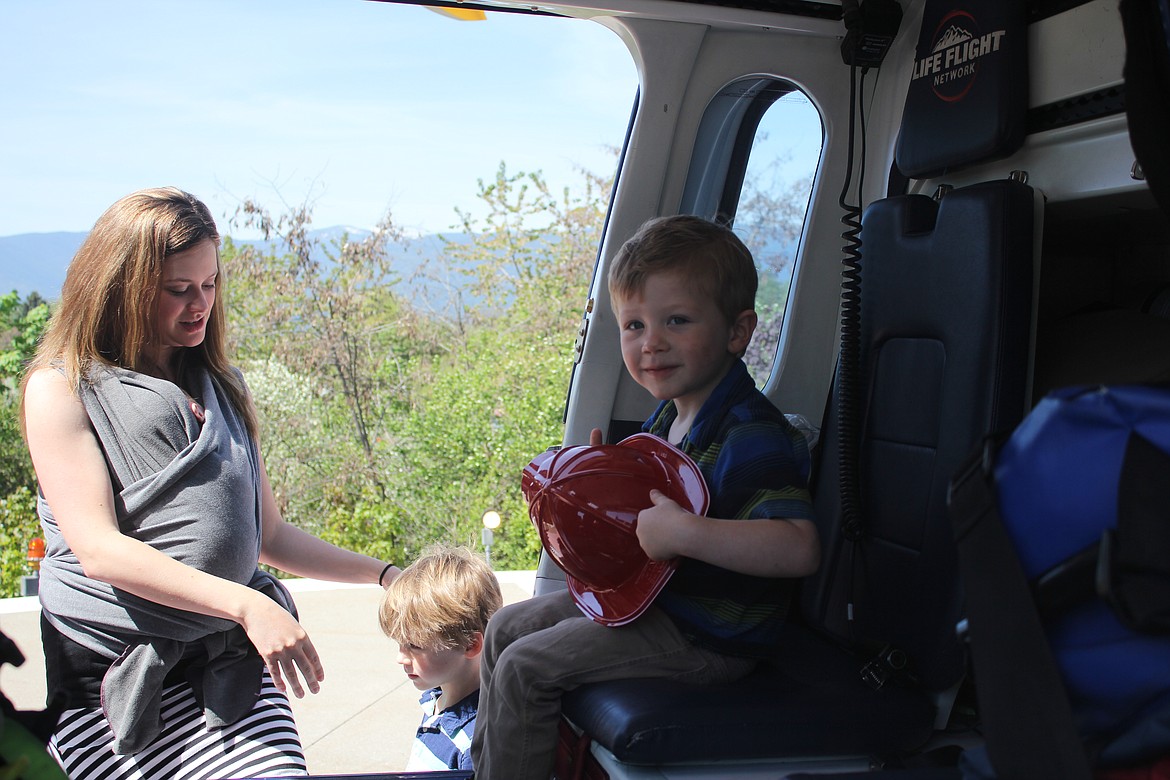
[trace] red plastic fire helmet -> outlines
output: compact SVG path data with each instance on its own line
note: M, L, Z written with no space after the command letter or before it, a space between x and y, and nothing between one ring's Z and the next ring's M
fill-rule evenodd
M696 464L683 452L657 436L640 432L615 445L565 447L540 454L522 471L521 486L544 547L565 572L569 590L577 606L590 618L607 626L619 626L634 620L646 609L672 576L678 561L650 561L635 536L638 512L653 505L648 493L656 488L694 514L705 514L709 501L708 489Z

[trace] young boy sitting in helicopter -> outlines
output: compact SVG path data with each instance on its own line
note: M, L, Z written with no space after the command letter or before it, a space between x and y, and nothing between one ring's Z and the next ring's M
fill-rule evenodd
M808 491L810 464L806 440L755 386L741 358L758 322L754 311L757 277L751 254L731 230L695 216L672 216L649 221L620 250L608 275L612 306L620 327L623 360L632 377L661 403L642 428L678 447L698 465L711 496L706 516L690 512L660 490L652 490L636 524L637 540L651 561L678 559L678 568L647 609L631 622L612 626L586 616L568 591L539 596L502 609L488 626L482 663L480 721L471 746L478 779L548 778L553 771L562 694L583 684L617 679L661 677L701 684L726 683L749 673L778 643L796 579L812 573L819 566L820 546ZM601 445L601 432L594 430L590 445Z

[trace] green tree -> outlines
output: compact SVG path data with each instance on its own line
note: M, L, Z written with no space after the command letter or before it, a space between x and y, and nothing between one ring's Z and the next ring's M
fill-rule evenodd
M21 489L35 489L36 483L35 476L22 433L18 417L19 407L16 393L6 391L0 394L0 497L10 495Z
M0 499L0 599L20 595L20 576L30 573L27 557L29 541L42 534L37 513L35 493L25 486L21 486Z
M27 573L26 551L30 538L40 535L39 522L35 509L36 479L19 424L19 385L24 370L33 355L50 317L50 306L35 291L23 299L14 291L0 297L0 550L0 597L19 595L19 575Z
M564 400L571 366L574 339L599 243L609 189L606 180L582 171L583 185L575 194L567 189L554 194L539 173L509 173L502 163L491 180L479 182L478 199L487 206L486 216L477 220L459 211L464 239L445 244L445 269L449 275L465 274L471 296L484 303L455 311L449 345L415 369L411 411L399 453L399 475L416 486L403 494L403 504L415 522L418 545L441 538L452 542L479 545L482 514L490 508L500 512L504 522L496 537L492 560L498 568L532 568L541 549L519 490L520 470L539 452L562 441Z
M355 241L347 233L329 243L311 233L311 211L307 203L275 219L261 206L249 200L242 205L233 224L259 230L266 241L272 241L284 254L265 254L255 245L230 246L225 263L230 279L250 281L254 288L268 293L248 300L237 294L231 301L249 316L243 323L238 318L235 326L276 355L304 360L322 380L328 381L349 412L354 440L368 457L374 453L373 432L381 416L383 403L403 382L386 381L385 372L373 370L380 362L379 351L393 346L394 300L377 292L395 281L387 244L402 238L388 215L368 237ZM259 328L266 336L257 339Z
M401 236L388 215L370 235L355 239L347 233L331 240L311 231L311 208L305 204L275 218L254 201L242 205L233 224L259 230L265 241L257 245L226 241L223 254L232 331L236 349L260 413L265 456L275 492L286 518L324 536L331 516L352 510L360 500L386 498L387 455L397 446L388 423L408 407L409 371L418 350L418 319L393 290L397 281L391 251L400 245Z
M259 230L269 243L254 246L225 241L226 286L238 355L260 412L266 461L284 516L336 543L407 561L429 543L440 540L479 546L483 512L494 508L506 519L492 554L498 567L532 567L540 550L519 491L520 471L536 453L562 440L562 416L575 332L598 247L608 184L584 171L582 188L552 192L539 173L510 174L502 163L491 180L479 182L478 198L488 207L482 220L458 211L462 233L444 241L440 260L423 263L421 275L446 286L447 308L433 311L407 286L421 279L400 279L392 269L403 243L389 221L370 239L325 245L308 230L312 210L305 205L275 219L255 203L242 205L237 222Z
M15 290L0 297L0 379L8 391L15 390L25 366L32 357L48 323L51 312L49 304L35 291L23 301Z
M491 180L479 180L477 197L489 210L481 220L457 209L463 233L472 236L470 241L447 244L445 254L448 264L460 269L470 280L470 290L486 304L463 313L478 322L508 323L513 327L538 333L565 332L566 316L574 331L596 260L611 181L582 169L580 190L575 191L566 186L558 193L551 190L540 173L509 173L503 161Z
M399 476L414 488L401 493L401 504L413 520L417 547L438 539L478 546L483 512L494 508L505 520L497 536L494 560L499 568L532 568L540 548L518 488L521 470L538 452L560 442L564 395L572 344L571 334L517 344L506 329L479 328L470 333L464 350L451 356L436 367L429 383L420 390L416 412L410 416L399 455Z
M749 168L739 203L734 226L736 232L753 253L760 279L756 310L760 321L743 359L754 377L761 386L769 377L776 354L794 267L794 259L804 222L812 186L812 176L790 180L785 179L783 171L788 157L776 157L760 168Z
M23 299L16 291L0 296L0 597L19 595L20 575L28 573L26 556L29 539L41 535L35 507L35 477L21 431L18 418L20 380L25 367L33 355L50 317L50 306L35 291Z

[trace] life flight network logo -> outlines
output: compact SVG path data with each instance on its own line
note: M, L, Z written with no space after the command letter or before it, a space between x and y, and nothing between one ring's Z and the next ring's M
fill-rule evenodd
M975 18L967 11L955 10L945 16L936 29L931 53L915 62L912 81L922 78L930 78L932 89L938 98L949 103L962 100L974 84L981 60L1000 51L1007 30L998 30L984 33Z

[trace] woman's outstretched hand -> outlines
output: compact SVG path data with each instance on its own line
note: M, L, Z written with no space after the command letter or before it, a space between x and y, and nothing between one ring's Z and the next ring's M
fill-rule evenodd
M290 691L298 698L303 698L304 694L301 678L310 692L317 693L324 678L324 670L317 652L307 633L294 617L278 604L262 594L257 594L258 599L245 614L241 623L249 639L257 649L278 689L286 693Z

